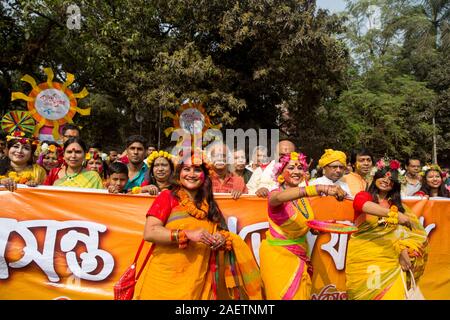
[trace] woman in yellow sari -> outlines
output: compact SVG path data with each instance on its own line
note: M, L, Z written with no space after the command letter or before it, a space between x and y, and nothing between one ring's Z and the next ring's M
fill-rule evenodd
M45 170L40 166L33 163L33 154L36 148L36 144L33 144L33 140L25 136L25 133L17 131L7 137L7 154L9 160L5 163L5 167L0 169L0 184L4 185L8 190L13 191L16 189L18 183L21 184L25 184L29 186L36 186L44 182L46 174Z
M346 261L346 283L349 299L366 300L405 300L405 291L402 276L409 283L410 273L402 275L405 271L411 270L417 283L424 270L427 254L427 234L415 215L401 201L399 175L400 164L397 160L381 159L377 164L378 169L367 192L359 192L355 197L353 204L355 211L355 222L359 230L351 236L348 245Z
M193 300L228 299L261 299L261 282L258 268L250 250L240 237L227 231L224 219L213 197L211 181L205 164L189 160L178 163L174 175L176 180L172 190L164 190L156 198L148 212L144 232L144 239L154 244L155 248L136 290L135 299L153 299L157 300L168 299Z
M314 214L306 196L316 196L320 194L334 196L341 201L347 193L338 186L330 185L317 185L304 187L297 187L304 178L305 172L308 168L305 155L294 152L282 156L274 168L274 175L281 187L272 191L269 195L268 215L269 229L266 233L266 239L262 241L260 249L260 267L266 298L272 300L310 300L312 266L307 254L308 250L306 239L306 233L310 230L305 221L314 220Z

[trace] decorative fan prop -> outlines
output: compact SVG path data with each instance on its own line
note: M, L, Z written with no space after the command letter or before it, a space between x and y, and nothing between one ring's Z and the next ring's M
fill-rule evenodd
M15 111L10 111L4 115L1 121L1 129L7 133L11 134L15 131L21 131L31 136L34 132L35 128L35 121L27 111L21 111L17 110Z
M35 79L28 74L21 78L21 80L29 83L32 87L32 91L27 95L21 92L12 92L12 101L18 99L27 101L27 105L30 115L35 119L37 123L34 130L34 136L38 136L39 134L48 130L48 127L52 128L51 133L54 140L58 141L60 137L60 127L66 123L73 123L72 119L77 112L83 116L90 115L91 108L82 109L77 106L77 99L82 99L88 95L88 90L84 87L80 93L74 93L67 87L72 84L75 78L73 74L67 73L67 77L65 83L53 82L54 74L52 68L45 68L44 71L47 76L47 81L37 85Z

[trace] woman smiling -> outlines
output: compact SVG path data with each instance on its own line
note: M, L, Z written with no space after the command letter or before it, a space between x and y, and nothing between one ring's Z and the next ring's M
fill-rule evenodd
M74 137L67 140L64 144L64 161L66 165L64 167L52 169L45 182L46 185L73 187L86 188L103 189L102 179L96 171L89 171L83 167L83 161L85 160L86 146L84 142L78 138Z
M12 191L16 190L18 184L25 184L29 186L35 186L40 184L44 181L46 173L44 169L38 165L33 163L33 154L36 146L31 139L25 137L23 132L16 131L13 135L7 137L7 155L9 159L5 164L5 166L0 173L0 184L3 184L8 190Z

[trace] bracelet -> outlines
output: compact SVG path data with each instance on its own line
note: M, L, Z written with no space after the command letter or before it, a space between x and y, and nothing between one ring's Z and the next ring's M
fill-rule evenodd
M178 245L179 249L183 249L187 248L187 247L189 240L186 235L185 231L183 230L177 230L178 232Z
M393 225L397 225L398 223L398 209L395 205L391 206L388 216L385 220L387 224Z
M231 251L232 249L232 240L228 231L222 230L218 232L225 238L225 242L220 249L223 250L227 251Z
M171 231L170 236L170 240L171 242L175 242L178 243L179 241L179 234L180 230L178 229L174 229L172 230Z
M313 186L307 186L303 189L306 191L306 195L309 197L318 196L317 188L314 184Z

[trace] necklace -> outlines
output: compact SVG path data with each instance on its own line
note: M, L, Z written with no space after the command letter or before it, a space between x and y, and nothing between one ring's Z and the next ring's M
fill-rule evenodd
M80 174L83 169L82 166L81 168L78 172L70 174L68 174L67 169L67 167L65 171L65 176L68 180L72 180L73 179Z
M186 191L182 189L178 190L178 195L180 199L180 204L183 208L187 212L192 216L198 219L204 219L207 215L209 210L209 206L205 198L202 202L200 209L195 205L195 204L190 198Z
M299 199L301 203L304 210L304 212L300 206L299 207L298 200L293 200L291 201L293 204L302 215L307 219L309 218L309 213L304 199L302 198Z
M292 203L297 210L307 219L309 218L309 213L304 199L302 198L300 198L301 203L303 208L304 208L304 211L302 210L298 204L298 200L291 200ZM281 189L283 190L286 190L284 183L281 185Z

